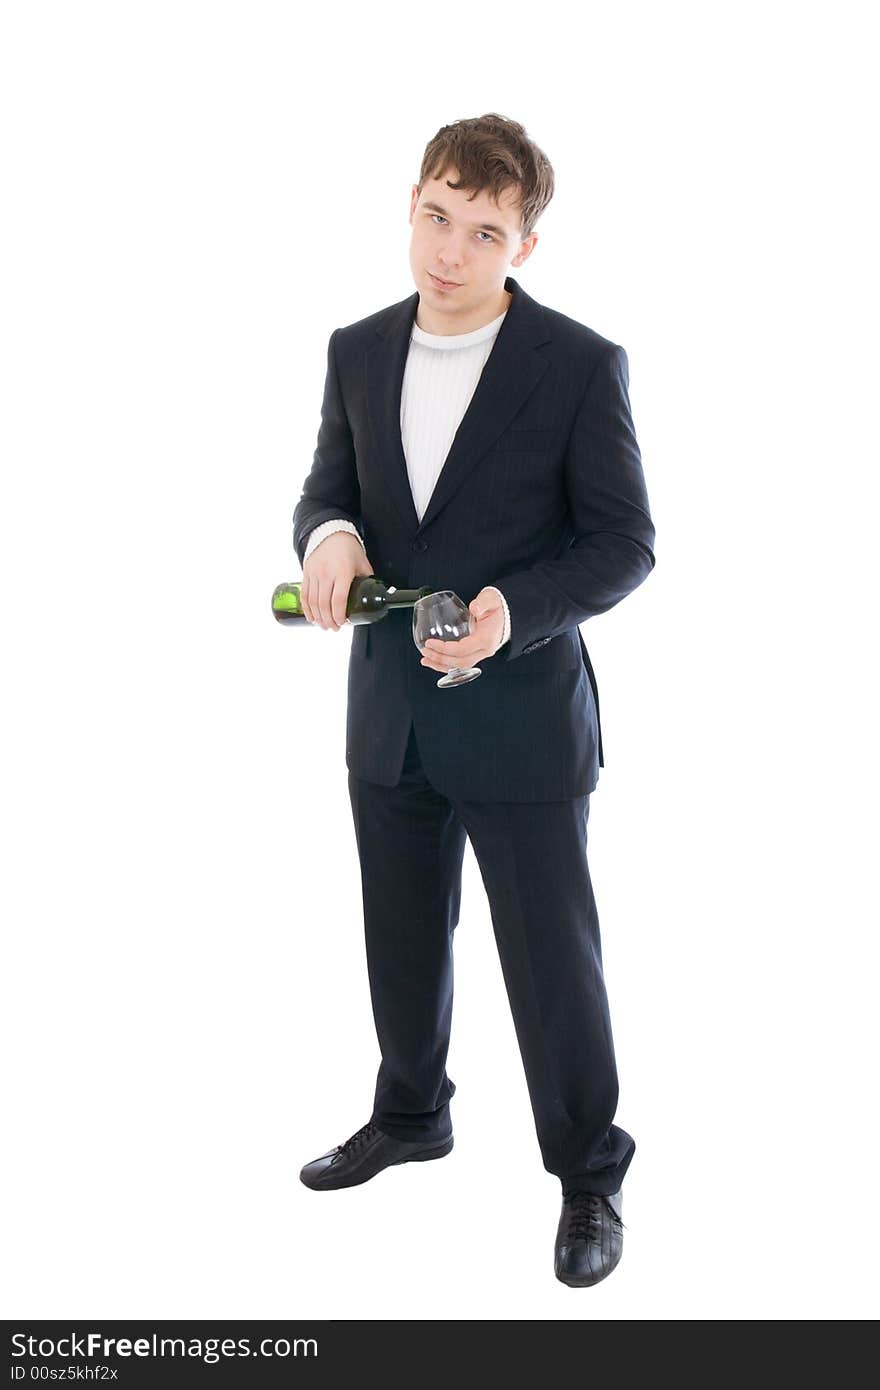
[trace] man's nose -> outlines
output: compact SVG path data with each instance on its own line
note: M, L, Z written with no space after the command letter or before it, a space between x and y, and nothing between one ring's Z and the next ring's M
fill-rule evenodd
M454 241L446 240L438 257L441 263L450 268L457 268L463 263L464 255L463 247Z

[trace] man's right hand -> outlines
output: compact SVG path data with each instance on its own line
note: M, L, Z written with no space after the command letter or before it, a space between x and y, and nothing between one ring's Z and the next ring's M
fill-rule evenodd
M356 577L374 574L373 569L359 539L348 531L337 531L328 536L316 546L304 564L301 591L302 607L307 620L326 629L338 630L345 624L348 595L353 581Z

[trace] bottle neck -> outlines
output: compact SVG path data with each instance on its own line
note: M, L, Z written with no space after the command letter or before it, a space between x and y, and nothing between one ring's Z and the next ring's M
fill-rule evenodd
M386 603L387 608L400 608L413 607L417 601L433 592L430 588L422 588L414 589L396 589L387 594Z

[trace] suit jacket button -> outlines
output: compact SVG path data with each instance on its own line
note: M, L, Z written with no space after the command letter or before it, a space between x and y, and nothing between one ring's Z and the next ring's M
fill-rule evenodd
M428 548L428 542L421 538L417 538L412 542L411 549L417 552L425 552Z

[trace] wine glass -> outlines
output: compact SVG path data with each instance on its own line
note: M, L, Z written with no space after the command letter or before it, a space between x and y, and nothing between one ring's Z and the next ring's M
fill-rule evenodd
M459 640L469 634L472 629L470 610L453 591L445 590L432 593L418 600L413 606L413 641L422 653L428 639L447 641ZM445 688L463 684L480 676L483 672L479 666L453 668L436 681L438 687Z

